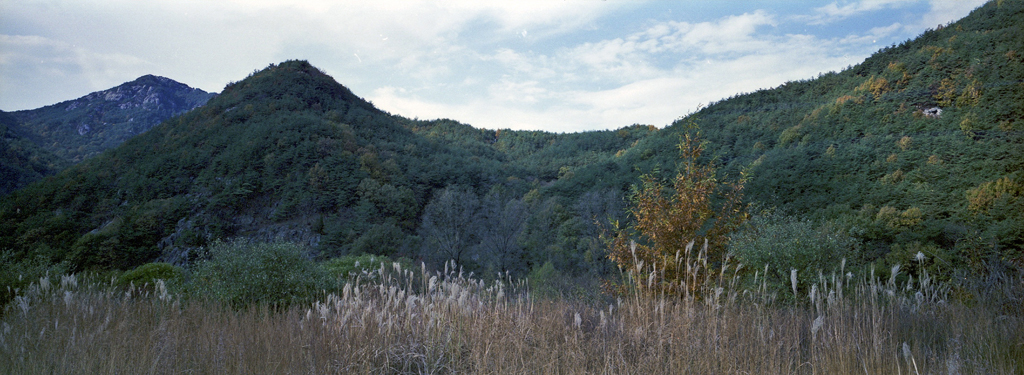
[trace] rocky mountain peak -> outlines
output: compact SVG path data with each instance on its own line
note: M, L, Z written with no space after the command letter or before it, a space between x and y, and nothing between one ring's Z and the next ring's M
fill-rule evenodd
M145 75L134 80L106 90L94 92L79 98L32 110L19 111L11 113L19 120L16 131L57 155L75 163L118 145L131 137L146 131L167 119L203 105L215 95L168 78L152 75Z

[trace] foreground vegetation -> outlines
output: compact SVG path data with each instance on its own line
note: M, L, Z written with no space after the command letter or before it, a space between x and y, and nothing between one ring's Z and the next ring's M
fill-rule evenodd
M413 270L377 257L369 268L356 267L308 301L285 304L249 300L239 306L209 290L198 293L187 285L203 282L196 272L171 277L178 281L123 285L124 278L71 275L39 278L6 307L0 323L0 368L7 373L574 373L809 373L1021 373L1024 356L1024 322L1019 295L1024 279L1003 277L984 292L937 283L929 277L904 279L897 267L884 279L872 271L859 275L837 273L818 277L810 287L793 284L793 290L810 290L786 302L757 276L744 284L738 268L725 268L718 278L688 297L671 297L641 284L612 300L584 302L565 298L545 299L532 294L531 283L497 279L487 282L453 268L434 273L421 266ZM956 293L974 293L972 298L955 298ZM1001 289L999 300L986 297ZM253 281L266 276L254 271Z
M855 68L722 101L660 130L643 126L575 135L480 130L448 120L418 121L383 113L304 61L291 61L270 67L228 87L205 107L168 121L110 151L0 199L0 368L15 373L298 373L598 373L1018 373L1023 371L1024 219L1020 122L1024 72L1017 18L1024 2L991 2L959 22L880 52ZM980 45L999 45L971 56Z

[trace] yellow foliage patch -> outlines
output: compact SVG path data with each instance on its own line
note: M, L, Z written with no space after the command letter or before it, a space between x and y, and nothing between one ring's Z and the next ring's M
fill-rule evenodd
M892 90L888 80L883 77L876 76L872 76L854 90L859 91L867 91L871 93L876 100L886 93Z
M915 226L921 223L923 220L924 215L922 209L915 207L911 207L903 211L902 212L895 208L890 206L883 206L876 215L876 220L884 223L888 226L895 229L907 228Z
M913 141L912 137L908 136L903 136L900 140L896 142L897 146L902 150L905 151L911 148Z
M996 180L983 183L978 186L967 191L968 208L973 212L978 213L987 212L998 199L1007 198L1015 199L1024 196L1024 185L1006 176Z

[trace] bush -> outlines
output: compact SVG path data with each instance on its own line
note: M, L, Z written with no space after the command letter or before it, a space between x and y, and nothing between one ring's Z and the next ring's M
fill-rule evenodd
M152 285L158 280L163 280L174 285L182 280L183 272L181 268L168 263L147 263L125 273L118 277L117 284L123 286L133 285L139 287L147 284Z
M54 264L44 257L30 258L18 258L12 250L2 250L0 254L0 312L4 311L3 307L32 282L38 282L40 278L65 274L69 269L67 262L63 262Z
M535 266L527 277L530 293L534 297L544 300L566 300L590 303L605 303L604 297L601 293L601 286L597 278L589 276L572 276L557 270L551 261L547 261L543 265Z
M246 241L216 242L208 249L206 259L196 264L192 277L192 291L198 294L228 303L237 308L260 304L283 308L295 303L306 303L312 301L319 284L324 278L320 268L307 256L306 249L296 244L284 242L266 243L258 243Z
M386 273L393 269L393 261L390 257L366 254L364 255L348 255L330 259L324 262L320 265L328 277L334 280L345 279L362 273L364 278L376 278L380 277L379 270L383 267ZM400 258L396 261L400 264L402 269L416 269L409 258Z
M406 234L397 226L393 220L387 220L384 224L374 225L369 228L358 238L353 242L348 253L355 254L359 254L363 253L384 256L392 256L402 252L408 248L407 244L410 240Z
M797 269L798 287L803 290L817 281L819 271L826 275L834 271L839 272L844 258L853 263L859 242L832 222L819 223L772 213L766 213L752 218L745 227L734 235L730 244L730 251L752 276L756 270L767 283L769 288L779 291L791 290L791 270ZM847 264L847 270L853 264Z

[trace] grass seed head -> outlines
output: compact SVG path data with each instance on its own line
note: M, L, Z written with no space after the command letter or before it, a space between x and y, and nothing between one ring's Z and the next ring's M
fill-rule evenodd
M792 288L794 296L798 295L797 294L797 270L795 269L791 269L790 278Z
M47 276L40 277L39 284L40 289L44 292L48 291L50 289L51 285L49 278L49 275L45 275Z
M900 269L900 265L896 264L891 268L891 272L889 282L891 286L895 286L895 280L898 274Z

